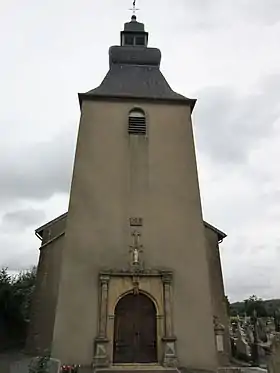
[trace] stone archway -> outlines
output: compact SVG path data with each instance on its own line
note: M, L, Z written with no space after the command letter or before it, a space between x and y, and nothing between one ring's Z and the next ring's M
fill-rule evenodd
M157 326L156 309L152 300L147 296L142 293L136 294L129 293L120 299L115 308L114 329L113 363L117 364L128 363L152 363L157 362Z

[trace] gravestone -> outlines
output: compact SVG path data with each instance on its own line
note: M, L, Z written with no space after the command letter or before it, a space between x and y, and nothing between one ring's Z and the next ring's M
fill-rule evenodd
M238 322L237 329L237 334L236 347L236 351L237 357L247 360L249 360L251 355L251 350L246 338L245 334L239 323Z
M10 367L10 373L36 373L42 359L38 357L34 358L30 358L26 357L19 361L12 363ZM61 365L60 361L56 359L51 358L46 361L46 373L60 373L60 369Z
M10 366L9 373L29 373L29 369L30 361L31 361L30 357L23 357L21 360L15 361L10 364Z
M267 334L267 330L266 325L262 319L258 319L257 328L258 335L260 340L264 342L267 342L268 338Z
M247 325L246 330L246 340L247 340L249 344L253 344L254 342L254 337L252 327L249 325Z
M268 359L268 363L267 364L269 373L280 373L280 333L277 333L277 335L275 337L271 347L271 353Z

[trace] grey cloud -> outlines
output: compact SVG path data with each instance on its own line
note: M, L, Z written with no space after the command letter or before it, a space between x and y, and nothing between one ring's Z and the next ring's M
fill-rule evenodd
M76 126L69 130L60 132L57 137L49 141L36 143L22 148L20 150L8 148L0 150L1 159L0 170L1 179L0 188L0 200L7 201L19 199L47 199L56 193L68 193L70 185L71 176L76 136L75 134Z
M10 258L6 261L5 261L1 267L4 268L8 268L10 272L11 271L17 273L21 271L25 271L27 269L31 268L35 265L37 265L37 262L38 258L35 259L34 255L32 255L29 251L26 256L26 253L22 254L21 253L16 257Z
M13 250L13 255L6 256L2 257L1 258L0 268L6 267L11 271L19 272L27 269L32 267L38 263L39 249L39 245L37 244L36 252L35 250L29 250L23 251L19 250L19 246L17 247L14 246L10 244L9 247L10 250ZM20 244L19 242L18 245Z
M265 275L265 272L261 277L260 274L253 273L252 269L246 271L244 276L240 277L240 269L238 272L238 276L234 276L227 281L228 285L227 288L228 292L231 296L230 297L230 301L239 301L247 298L254 294L258 296L266 299L271 298L271 293L270 274L268 271ZM241 299L239 298L241 293L243 295Z
M2 218L2 223L0 226L0 230L7 231L5 230L24 229L29 228L35 225L42 223L46 217L45 211L32 208L27 208L29 209L24 209L12 211L5 213L3 217Z
M246 15L247 19L257 20L264 23L268 25L272 25L280 21L280 4L278 0L252 0L248 1L239 0L240 6L240 12Z
M273 249L270 245L266 244L266 250L262 249L258 250L251 249L249 253L245 251L239 254L232 252L228 254L223 253L224 270L226 273L226 278L225 278L227 293L230 294L232 301L236 300L240 300L240 296L244 299L253 294L255 294L263 298L270 298L279 291L278 281L279 277L278 271L275 266L275 262L279 262L280 257L280 253ZM238 277L237 274L237 268L238 270Z
M215 162L220 163L233 164L246 162L248 155L253 148L257 147L260 140L273 134L275 121L280 117L280 108L278 100L278 96L280 88L280 75L269 76L262 80L256 88L255 93L249 93L247 96L239 95L231 89L226 87L209 87L197 93L199 104L194 114L195 129L197 136L197 143L199 151L207 153Z
M184 0L182 3L185 15L188 21L187 23L198 28L207 29L211 28L216 29L224 27L230 28L240 21L254 23L258 23L270 26L280 22L280 4L278 0L213 0L199 0L195 1L191 0Z
M11 230L2 231L1 229L0 236L1 253L0 262L0 267L7 267L11 270L19 271L28 268L33 265L37 263L38 259L39 253L40 242L34 233L34 231L31 227L27 229L14 229L11 235Z
M68 205L68 194L61 195L56 194L51 198L45 201L22 201L15 204L21 207L15 208L9 207L5 214L5 209L2 214L3 224L0 218L0 245L1 249L0 262L0 267L5 266L12 270L22 270L37 264L41 241L36 236L34 232L35 229L58 216L66 210Z

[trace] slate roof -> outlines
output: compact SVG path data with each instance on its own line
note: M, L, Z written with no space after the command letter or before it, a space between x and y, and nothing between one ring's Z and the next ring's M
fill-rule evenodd
M190 106L193 111L196 101L188 98L173 91L167 82L160 70L161 53L159 49L155 48L128 46L114 46L109 49L109 57L110 69L100 86L86 93L79 94L80 105L83 100L89 100L97 98L126 98L152 100L163 100L175 103L184 103Z
M126 22L124 26L124 31L127 32L145 32L145 27L143 23L137 21L135 15L133 15L130 22Z

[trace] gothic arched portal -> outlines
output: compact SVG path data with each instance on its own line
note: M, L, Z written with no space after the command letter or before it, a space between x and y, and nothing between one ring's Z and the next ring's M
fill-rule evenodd
M136 295L129 293L119 300L115 308L114 337L113 363L152 363L157 362L157 350L156 309L152 300L144 294L140 293Z

